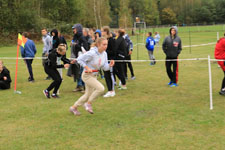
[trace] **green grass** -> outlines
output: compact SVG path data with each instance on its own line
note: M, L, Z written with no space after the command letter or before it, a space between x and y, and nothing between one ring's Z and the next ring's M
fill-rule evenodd
M48 100L43 96L42 92L51 82L44 80L45 76L40 60L34 60L33 65L34 75L36 82L31 84L27 82L28 73L24 63L20 59L18 74L18 90L22 92L22 95L14 94L13 88L14 82L12 84L12 89L4 91L0 91L0 150L52 150L50 149L64 150L79 149L84 150L88 149L95 150L199 150L223 150L225 143L225 130L224 126L225 106L224 97L218 94L223 76L221 69L217 67L217 63L212 63L212 70L214 110L209 110L209 94L208 67L207 61L183 61L179 62L179 86L175 88L171 88L167 86L168 78L166 74L164 62L159 62L154 66L149 66L149 62L133 63L136 80L128 80L127 84L128 90L122 91L116 90L117 95L113 98L108 99L98 98L93 105L95 114L90 116L81 106L80 110L82 114L80 117L76 117L69 113L68 109L82 94L72 92L76 85L71 78L66 76L66 70L64 70L64 80L60 88L61 98L56 100L52 99ZM184 48L179 58L206 58L209 54L213 59L214 45L210 45L205 47L196 47L192 48L192 53L189 52L189 48ZM215 42L216 38L212 32L202 33L195 33L195 40L194 44L201 44L211 42ZM0 57L16 57L16 47L2 47L0 50ZM4 60L5 64L10 70L13 81L15 76L15 60ZM139 59L148 59L147 52L144 46L139 46ZM155 51L155 56L157 60L166 58L161 49ZM180 33L184 44L182 45L189 45L185 33ZM38 52L37 57L41 56L42 49L42 45L37 45ZM135 47L133 55L133 59L137 59L137 50ZM99 80L105 85L104 80L100 79ZM132 37L134 43L136 37Z

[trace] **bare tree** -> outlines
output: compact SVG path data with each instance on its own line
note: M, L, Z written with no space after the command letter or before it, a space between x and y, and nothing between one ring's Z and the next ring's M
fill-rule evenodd
M96 1L94 0L94 13L96 25L97 29L98 27L98 22L97 18L96 5Z

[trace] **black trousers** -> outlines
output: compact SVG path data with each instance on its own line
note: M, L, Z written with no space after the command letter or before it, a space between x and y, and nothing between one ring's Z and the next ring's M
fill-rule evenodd
M125 77L129 77L127 75L127 67L128 65L131 75L132 78L134 75L133 66L132 68L132 63L130 62L126 62L125 65L125 69L124 67L125 71ZM126 58L126 60L131 60L131 55L128 55Z
M10 87L10 83L6 83L5 81L0 81L0 89L9 89Z
M113 91L114 89L114 80L115 82L114 77L112 69L110 72L110 70L108 71L104 71L104 75L106 83L108 90L109 91Z
M43 67L45 68L45 72L53 79L53 81L49 86L47 89L49 91L51 91L54 87L54 89L53 93L56 94L62 82L62 79L58 71L56 70L58 69L53 69L48 66Z
M28 77L32 80L34 80L32 68L32 65L33 59L25 59L25 64L26 62L27 67L30 77Z
M173 83L177 83L178 79L178 61L166 61L166 68L167 74L171 82L172 81ZM178 58L171 58L167 57L166 60L176 59Z
M224 77L222 82L221 91L224 87L225 89L225 70L224 73Z
M123 62L115 62L114 71L114 72L121 81L122 85L126 85L125 74L124 70L126 69L124 69L125 63Z

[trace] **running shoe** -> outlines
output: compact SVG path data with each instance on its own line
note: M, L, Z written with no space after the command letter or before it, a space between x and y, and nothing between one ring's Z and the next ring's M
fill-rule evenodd
M173 83L171 80L168 84L168 85L172 85Z
M45 97L50 99L50 94L48 90L43 90L43 92L45 96Z
M82 115L81 114L76 108L70 107L69 111L75 115L76 116Z
M135 80L136 78L137 77L133 76L132 75L131 80Z
M116 91L108 91L103 97L105 98L110 97L114 97L116 95L115 92Z
M92 109L92 105L88 103L85 103L84 105L86 112L87 110L90 114L94 114L93 110Z
M169 86L172 87L176 87L179 86L175 83L173 83Z
M225 97L225 91L221 90L219 93L220 95L224 95Z
M61 98L56 94L54 93L50 96L53 98Z
M127 87L123 85L118 88L120 90L126 90L127 88Z

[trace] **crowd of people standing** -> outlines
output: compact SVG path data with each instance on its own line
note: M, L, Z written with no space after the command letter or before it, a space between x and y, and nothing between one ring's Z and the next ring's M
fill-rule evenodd
M76 24L72 27L73 37L69 45L66 40L57 29L54 29L49 33L46 28L41 29L43 45L42 62L44 70L47 75L45 79L48 80L54 80L47 88L42 91L47 98L59 98L59 89L63 79L62 72L62 68L67 68L67 76L72 77L76 84L74 92L81 92L85 94L79 98L69 110L75 115L80 115L78 108L82 104L89 113L93 114L92 103L97 97L101 95L105 98L110 97L114 97L116 94L115 86L118 85L118 90L126 90L128 77L127 72L127 67L129 68L131 75L131 80L136 79L131 61L130 62L133 49L133 44L125 30L121 28L112 32L109 26L105 26L100 29L91 29L85 28L80 24ZM178 56L181 52L182 48L181 40L178 34L177 26L172 26L169 31L169 35L164 40L162 44L162 49L166 56L166 60L165 62L167 74L170 80L168 84L170 87L174 87L178 86ZM28 33L24 31L23 35L27 40L23 48L21 45L21 54L27 67L29 75L28 80L30 82L35 82L32 67L32 63L37 51L34 42L28 38ZM147 33L146 46L150 60L150 65L155 65L156 63L153 53L155 45L159 45L160 36L158 32L156 32L154 38L151 32ZM3 65L3 61L0 61L0 89L9 89L11 81L9 70ZM221 38L218 42L215 49L215 59L224 59L225 49L224 38ZM99 73L105 80L107 88L107 91L103 96L104 91L104 86L97 79ZM225 79L223 79L221 90L219 93L225 96ZM224 72L224 62L220 60L219 64ZM70 49L70 59L66 58L67 49ZM116 83L116 77L118 78L118 83ZM62 60L64 64L60 64ZM50 92L53 90L52 95Z

